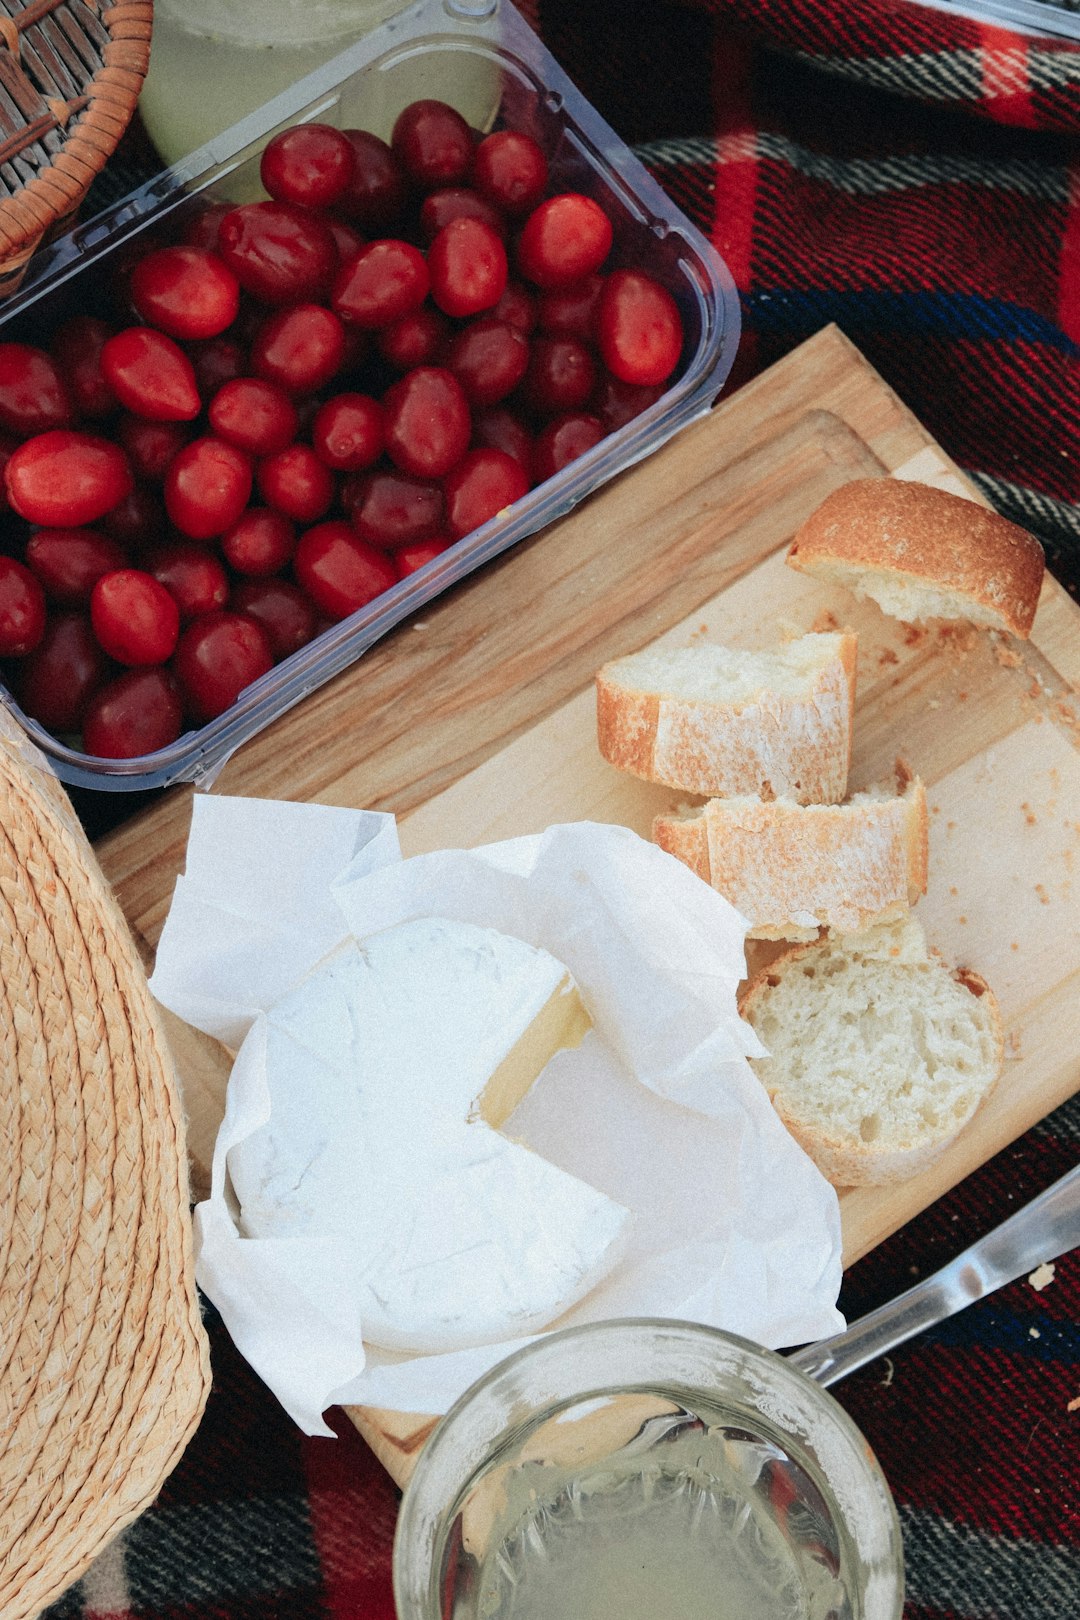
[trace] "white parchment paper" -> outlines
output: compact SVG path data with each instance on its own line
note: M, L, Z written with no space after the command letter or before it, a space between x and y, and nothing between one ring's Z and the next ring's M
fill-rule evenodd
M579 822L471 851L444 851L402 861L393 818L369 812L211 796L196 798L185 873L178 881L150 988L165 1006L238 1050L213 1160L211 1196L195 1212L197 1280L218 1307L239 1349L306 1433L330 1434L321 1413L338 1402L440 1413L479 1375L524 1341L503 1341L454 1352L411 1355L364 1343L364 1324L341 1258L341 1232L268 1239L242 1236L228 1174L228 1151L272 1120L266 1074L266 1031L276 1001L350 934L359 939L410 919L439 916L491 927L546 949L572 971L595 1026L579 1049L557 1054L504 1128L509 1135L632 1211L630 1242L622 1259L587 1297L551 1327L633 1313L704 1321L776 1347L826 1336L844 1325L835 1305L841 1277L839 1212L835 1193L780 1124L745 1059L762 1050L735 1010L735 989L744 972L745 920L677 860L622 827Z

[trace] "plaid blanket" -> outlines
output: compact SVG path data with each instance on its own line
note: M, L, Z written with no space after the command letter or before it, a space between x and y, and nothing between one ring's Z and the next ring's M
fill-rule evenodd
M568 71L726 257L742 295L745 333L733 387L832 320L842 327L999 509L1041 535L1056 574L1076 590L1080 571L1080 45L1033 38L897 0L518 0ZM1048 1288L1021 1281L844 1382L835 1391L872 1443L896 1496L905 1535L909 1620L1062 1620L1080 1612L1080 1252L1058 1262ZM268 1620L391 1620L390 1556L398 1493L343 1417L336 1442L301 1437L236 1354L211 1311L214 1389L203 1426L156 1504L50 1612L58 1620ZM1074 1099L847 1273L840 1306L853 1318L933 1269L1076 1162L1080 1151L1080 1097Z

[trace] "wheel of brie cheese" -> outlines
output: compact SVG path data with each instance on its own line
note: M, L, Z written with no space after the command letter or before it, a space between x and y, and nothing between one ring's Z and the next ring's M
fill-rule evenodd
M393 1350L441 1352L515 1337L542 1329L584 1296L620 1258L630 1217L622 1206L499 1132L554 1052L579 1043L590 1022L567 970L545 951L493 930L434 917L408 922L342 947L269 1011L263 1031L271 1113L268 1123L229 1152L228 1166L245 1236L256 1238L320 1237L335 1245L335 1262L360 1285L364 1341Z

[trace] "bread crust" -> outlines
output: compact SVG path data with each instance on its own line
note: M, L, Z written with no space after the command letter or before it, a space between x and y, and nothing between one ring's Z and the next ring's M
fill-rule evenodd
M855 480L833 491L797 531L786 559L791 566L810 575L837 564L864 574L867 594L873 594L873 579L888 577L962 596L992 617L1000 627L1023 639L1030 635L1044 574L1044 553L1040 542L1023 528L972 501L918 482L885 477Z

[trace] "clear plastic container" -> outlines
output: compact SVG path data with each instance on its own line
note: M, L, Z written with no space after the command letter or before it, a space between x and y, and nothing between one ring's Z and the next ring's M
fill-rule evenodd
M551 190L582 190L600 201L616 227L609 265L643 268L667 287L679 304L687 342L674 380L659 401L551 479L255 681L224 714L154 754L117 762L84 755L25 716L4 687L0 694L63 780L106 791L148 789L188 780L207 785L238 746L347 666L401 620L516 542L560 518L597 486L634 464L711 406L731 369L739 338L739 299L726 265L576 89L507 0L420 0L183 161L68 235L33 262L30 275L0 317L0 339L38 340L69 314L93 307L95 284L108 277L119 256L140 252L143 238L169 240L196 206L252 196L262 147L278 128L315 119L386 135L399 110L417 97L466 98L461 110L476 120L475 93L478 81L491 89L483 127L526 127L544 146L551 169Z

